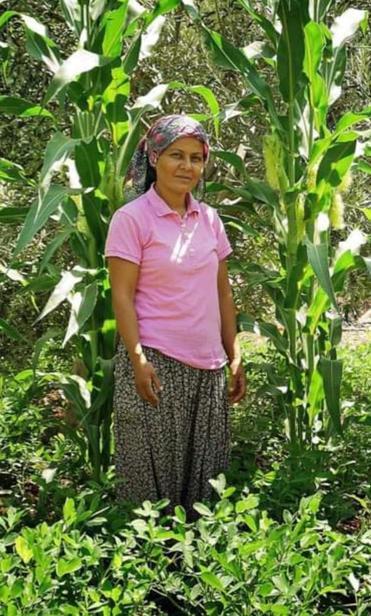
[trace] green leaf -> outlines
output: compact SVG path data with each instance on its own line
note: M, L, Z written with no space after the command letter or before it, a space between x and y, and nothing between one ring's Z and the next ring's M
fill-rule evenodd
M175 9L176 8L181 4L180 0L157 0L150 19L156 18L160 15L162 15Z
M301 0L281 0L278 6L278 12L282 26L277 53L277 70L279 77L279 86L283 99L288 103L292 103L303 85L304 37L304 33L303 28L309 17L305 10L306 3L302 3Z
M27 338L26 338L19 332L18 328L15 327L10 324L6 321L4 319L0 318L0 332L13 340L27 342Z
M220 497L222 495L225 489L226 485L226 480L225 475L221 473L221 474L218 475L217 479L209 479L209 482Z
M348 111L339 119L337 123L334 131L334 135L337 136L353 125L371 118L371 106L369 106L364 109L358 112Z
M99 163L101 159L101 155L98 149L97 141L94 137L89 143L82 142L75 147L75 157L76 167L79 174L81 185L85 188L94 188L98 187L101 181L100 169L99 168Z
M57 250L63 245L68 238L74 231L73 227L71 227L63 230L58 233L57 234L48 245L44 253L41 261L39 265L39 270L38 274L40 275L44 270ZM0 218L1 221L1 215Z
M48 88L43 100L43 105L45 105L53 99L64 87L72 82L82 74L90 71L95 68L104 66L113 60L83 49L81 49L72 53L61 65L56 72Z
M239 329L243 331L249 331L258 335L268 337L274 344L281 353L286 354L288 346L288 342L280 333L277 327L273 324L261 322L246 314L239 314L238 321Z
M211 89L201 85L188 86L189 91L199 94L206 102L210 110L213 117L214 128L216 137L219 138L219 126L220 122L218 116L220 112L220 107L218 102L214 94Z
M305 45L305 52L303 68L310 82L313 82L321 62L323 50L326 42L321 25L313 21L311 21L306 24L304 29Z
M129 131L123 144L120 148L116 167L120 177L125 177L137 145L139 141L141 128L140 121L145 109L146 108L136 109L132 112L130 112L131 119Z
M361 161L357 162L355 166L357 170L358 170L369 175L371 174L371 164L365 161L361 160ZM370 208L366 208L362 210L364 214L368 220L371 220L371 210Z
M190 18L196 21L200 20L200 14L198 8L195 3L195 0L182 0L181 3L184 7Z
M58 577L63 577L63 576L74 572L80 569L82 565L82 560L76 557L68 560L63 558L61 558L57 561L56 570Z
M322 376L323 380L325 394L326 404L334 426L338 433L342 434L340 403L340 390L342 375L343 362L340 360L332 360L322 357L321 357L318 364L318 369Z
M28 213L23 227L17 240L16 246L13 253L13 259L26 247L36 234L43 226L49 218L56 210L66 197L68 189L62 186L55 185L51 185L48 190L43 196L40 192L37 199L32 203Z
M224 584L221 579L212 572L210 571L203 571L200 576L203 582L204 582L209 586L213 588L222 592L224 592L225 588Z
M155 46L160 38L161 32L166 20L163 16L158 16L153 20L142 35L142 39L140 53L139 57L141 61L142 60L150 57L153 51Z
M125 28L128 3L124 2L116 9L106 12L102 21L102 27L104 27L104 35L102 45L102 51L104 56L113 58L120 56L122 47L122 36Z
M0 181L12 182L27 183L29 182L25 174L23 167L20 165L0 157Z
M21 117L30 117L34 116L45 117L49 117L55 120L55 118L53 114L41 106L29 101L19 97L6 96L2 95L0 98L0 112L9 115L15 115Z
M66 21L78 37L81 32L81 17L82 15L80 1L78 0L60 0L60 4L62 12Z
M70 270L64 271L60 280L54 289L46 305L39 316L36 321L40 320L43 318L63 302L76 285L83 279L85 272L77 267Z
M19 13L20 16L24 22L26 35L26 47L29 54L35 59L43 62L51 72L55 73L59 69L61 58L58 46L55 43L48 35L46 27L31 16Z
M212 512L205 504L201 503L195 503L194 502L193 507L196 511L202 515L209 517L213 515Z
M237 71L241 73L260 100L268 108L272 120L278 129L282 128L275 106L273 96L270 88L252 63L248 59L243 52L231 44L218 33L207 28L206 26L202 25L206 44L210 50L216 63L224 69Z
M43 164L40 174L40 182L41 186L47 186L53 173L61 168L61 167L74 149L78 141L65 136L62 132L57 131L53 135L46 146Z
M238 514L255 509L258 507L259 503L259 497L256 496L250 493L247 497L242 500L238 501L235 506L236 512Z
M71 313L66 333L62 345L64 347L70 338L81 330L81 329L93 312L95 307L98 295L98 286L95 281L85 287L82 293L79 291L74 294L71 303Z
M342 88L346 66L346 61L347 59L345 46L336 50L333 61L331 62L325 63L322 70L326 80L329 100L329 105L332 105L341 96Z
M271 21L265 17L261 14L252 9L248 0L239 0L240 4L245 8L248 13L253 19L264 31L272 43L276 47L278 41L279 35L275 29Z
M42 351L44 347L46 342L60 335L60 330L56 328L53 328L46 331L36 342L34 346L34 350L32 360L32 368L35 379L36 372L40 357Z
M23 536L19 535L16 539L15 543L15 547L16 551L21 558L24 563L26 564L30 562L30 561L33 557L33 552L25 538Z
M0 206L0 224L18 224L24 221L26 217L30 207L24 206L8 206L10 207L4 206Z
M335 49L340 47L356 33L359 28L367 19L367 11L350 8L345 10L343 14L335 18L334 22L331 28L333 47Z
M217 157L231 165L244 177L246 175L246 171L245 164L241 157L237 153L221 150L213 150L213 154Z
M19 14L18 12L13 10L8 10L10 11L7 11L0 16L0 28L1 28L14 16Z
M321 286L331 301L334 307L338 310L337 303L329 271L328 256L328 243L314 244L308 240L306 240L308 259L316 275Z
M356 145L357 134L352 133L348 133L340 137L334 144L329 147L320 164L317 175L317 182L324 180L334 187L339 185L349 169L353 161Z
M75 521L77 516L77 514L75 504L73 498L68 497L65 501L63 508L63 518L65 522L69 524Z
M315 368L311 376L307 402L308 402L308 406L307 413L308 411L309 423L311 427L314 420L321 408L321 403L324 398L324 393L323 380L321 375L319 371Z
M261 181L254 178L249 177L244 180L244 188L256 199L268 205L273 209L278 206L279 202L277 194L266 182Z
M142 38L140 34L132 43L127 51L122 63L122 67L126 75L131 75L135 69L138 63L141 46Z

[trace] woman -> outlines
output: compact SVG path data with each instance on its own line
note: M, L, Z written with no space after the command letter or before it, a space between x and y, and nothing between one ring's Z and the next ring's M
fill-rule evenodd
M208 138L201 124L186 116L170 115L159 119L142 139L133 158L129 173L138 197L115 212L110 225L105 254L108 260L114 310L120 339L115 366L114 423L116 472L121 481L118 497L137 503L147 499L154 501L169 497L171 507L181 503L192 517L194 502L209 498L212 489L208 480L227 468L229 456L229 404L240 401L245 393L245 379L236 332L235 311L225 259L232 251L222 223L215 209L196 200L190 192L200 185L209 152ZM229 400L224 366L228 361L230 369Z

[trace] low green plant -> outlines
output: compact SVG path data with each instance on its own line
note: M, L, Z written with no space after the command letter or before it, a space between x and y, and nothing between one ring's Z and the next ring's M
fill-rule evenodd
M188 522L183 507L176 507L172 516L161 516L161 510L168 502L151 503L146 501L134 511L135 519L119 520L115 533L107 532L114 521L108 509L98 511L83 497L65 499L62 518L50 525L44 522L34 527L21 527L22 513L12 508L0 520L2 535L0 542L0 605L8 616L25 614L42 616L65 614L80 616L93 613L106 615L133 614L155 614L256 615L260 614L310 616L314 614L363 616L368 612L367 586L369 581L371 532L362 530L355 537L332 530L326 521L318 519L321 493L302 499L297 513L285 511L282 523L273 520L259 505L259 496L245 489L240 495L220 476L211 482L218 495L216 506L199 503L194 506L199 515L197 522ZM168 612L159 609L166 599L170 607Z

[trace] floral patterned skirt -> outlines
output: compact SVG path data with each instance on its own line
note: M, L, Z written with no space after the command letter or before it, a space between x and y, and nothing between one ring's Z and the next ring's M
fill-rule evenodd
M163 387L159 394L160 404L154 408L136 393L133 368L122 340L120 340L115 361L114 416L114 427L115 449L114 459L118 481L118 498L139 504L146 500L156 501L165 498L170 499L170 506L164 511L169 513L176 504L181 504L192 517L195 513L192 507L193 503L210 497L212 490L209 480L228 468L230 450L229 409L225 368L210 370L191 367L150 347L143 347L146 357L154 366Z

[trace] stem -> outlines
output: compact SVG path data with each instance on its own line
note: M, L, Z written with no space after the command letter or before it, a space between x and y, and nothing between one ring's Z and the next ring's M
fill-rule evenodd
M289 150L288 171L288 175L290 188L292 188L295 182L295 144L294 121L294 103L292 99L289 104L288 114L289 126Z

